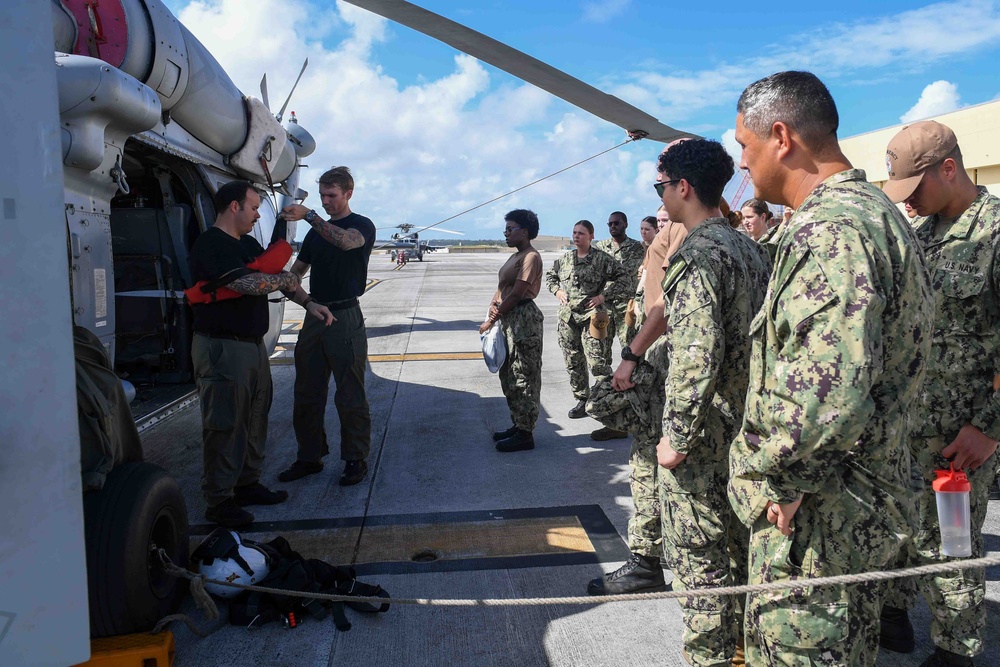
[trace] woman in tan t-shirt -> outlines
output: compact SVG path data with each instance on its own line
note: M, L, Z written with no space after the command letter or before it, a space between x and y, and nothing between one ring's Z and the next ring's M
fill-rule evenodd
M645 216L640 223L640 234L646 254L637 274L638 281L635 295L630 304L632 315L627 317L633 320L632 327L637 330L646 315L643 310L644 296L644 280L649 249L659 230L658 222L656 216Z
M538 217L530 210L518 209L509 212L505 217L505 234L507 245L517 249L499 271L498 288L489 307L488 317L480 327L480 333L484 333L499 320L505 337L508 351L507 358L499 373L503 392L507 400L513 424L510 428L493 434L497 450L503 452L534 449L533 430L539 416L540 402L543 326L543 315L534 300L540 290L543 268L540 254L531 245L530 241L537 237L539 229Z

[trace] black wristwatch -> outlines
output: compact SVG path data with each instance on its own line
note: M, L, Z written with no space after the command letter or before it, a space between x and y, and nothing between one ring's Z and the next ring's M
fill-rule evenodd
M311 224L312 224L319 220L318 214L314 210L310 210L304 215L304 220Z
M621 358L626 361L636 362L637 363L641 361L641 357L634 354L631 350L630 346L624 346L621 351Z

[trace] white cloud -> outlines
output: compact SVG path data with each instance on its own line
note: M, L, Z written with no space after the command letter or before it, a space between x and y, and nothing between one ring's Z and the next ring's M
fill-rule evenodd
M585 21L595 23L604 23L621 14L629 7L631 0L601 0L583 3L583 17Z
M345 3L321 6L302 0L259 0L251 13L240 0L197 0L178 12L179 19L205 44L245 94L257 96L261 75L267 71L272 109L282 104L304 58L310 62L289 107L317 140L317 151L305 161L309 165L300 186L313 193L306 203L317 207L315 182L322 170L344 163L353 169L357 186L351 206L383 228L404 221L422 225L437 222L613 146L622 134L585 112L566 112L570 107L533 86L514 81L493 87L490 73L477 59L456 54L453 67L445 76L404 85L384 71L373 55L373 46L393 41L392 23ZM544 233L562 233L578 218L600 219L612 210L655 209L655 195L634 183L639 155L658 150L658 144L643 142L616 151L441 226L469 232L469 237L500 237L504 212L520 206L538 211ZM601 183L600 187L580 187L580 183Z
M721 62L713 68L698 71L678 70L657 62L622 76L609 77L600 83L605 89L671 124L693 118L702 110L729 105L735 110L735 100L746 85L763 76L786 69L806 69L826 78L849 76L878 77L887 68L912 72L947 58L971 53L978 49L994 46L1000 39L1000 6L992 0L964 0L960 2L943 2L883 17L822 26L800 34L783 36L780 43L766 45L761 51L768 55L742 59L735 63Z
M738 171L742 155L742 148L736 140L735 137L735 129L728 129L722 134L721 141L726 150L733 159Z
M260 76L267 71L272 107L281 105L304 58L311 61L290 106L317 141L318 151L308 159L301 187L314 192L306 204L316 205L315 181L323 169L345 163L354 169L358 186L351 204L381 227L406 221L428 225L595 154L621 141L621 131L529 85L505 78L468 56L456 56L448 74L406 85L384 70L374 56L374 46L393 43L395 24L346 3L317 3L310 0L257 0L251 13L243 0L195 0L178 13L180 18L217 58L243 92L257 97ZM919 67L952 55L969 52L1000 40L1000 9L983 0L941 3L872 21L838 24L799 35L783 36L781 43L763 48L765 56L723 62L704 70L683 71L653 63L637 72L598 82L599 86L674 125L688 130L703 108L735 107L735 99L748 82L780 69L804 66L824 76L840 75L871 78L885 74L888 68ZM616 208L638 217L655 212L656 198L649 185L660 144L644 141L630 145L443 225L456 230L486 230L499 239L504 211L520 206L538 211L544 234L563 234L576 218L599 220ZM626 0L593 1L582 6L595 19L627 11ZM706 135L717 136L725 127L705 128Z
M961 107L957 84L943 80L939 80L927 85L923 90L916 104L900 117L900 121L904 123L924 119L953 111Z

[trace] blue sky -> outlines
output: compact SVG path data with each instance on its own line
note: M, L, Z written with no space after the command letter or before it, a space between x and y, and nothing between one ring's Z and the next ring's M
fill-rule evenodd
M245 93L257 96L260 76L267 71L272 104L280 104L306 55L311 64L290 106L319 142L302 187L315 193L315 180L324 168L338 163L352 166L357 183L352 209L372 218L380 228L404 221L428 225L608 148L625 139L621 130L434 40L345 3L298 0L167 0L166 4L213 53ZM637 106L669 125L721 140L734 151L735 101L746 84L775 71L792 68L813 70L828 84L840 108L842 138L1000 97L1000 81L995 68L1000 48L1000 2L973 0L931 3L850 0L808 7L800 1L679 3L645 0L565 0L561 2L423 0L416 4L487 34ZM619 208L629 214L633 234L641 216L653 213L658 204L651 186L660 145L643 140L443 225L474 238L500 238L503 213L512 208L531 208L539 214L543 234L567 235L576 219L591 219L603 237L608 213ZM319 208L314 194L306 203Z

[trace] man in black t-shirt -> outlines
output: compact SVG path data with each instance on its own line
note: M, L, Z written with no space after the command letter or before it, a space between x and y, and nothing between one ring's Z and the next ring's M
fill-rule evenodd
M366 329L358 298L364 293L367 281L367 266L375 239L375 227L370 219L352 212L349 203L355 185L348 167L335 167L319 178L319 191L324 209L331 219L327 221L305 206L294 204L283 209L282 214L288 220L305 220L312 226L290 271L302 278L311 266L310 297L332 310L337 320L326 328L307 318L299 335L295 350L296 378L294 396L293 424L298 444L297 460L278 476L281 481L292 481L323 470L322 458L329 452L324 422L331 374L336 384L335 401L341 425L341 457L346 463L340 481L341 486L357 484L365 477L370 446L371 419L365 391L365 373L367 357Z
M273 275L254 272L246 266L264 250L250 234L259 215L260 196L248 181L233 181L220 187L214 199L217 216L214 225L198 237L191 251L191 271L194 282L206 280L215 288L224 286L244 295L237 298L193 305L194 331L192 354L203 422L204 462L203 491L207 506L205 519L230 528L250 524L255 518L242 506L278 504L287 498L286 491L271 491L259 483L267 431L267 419L272 397L272 383L267 352L261 338L269 330L268 294L280 290L293 293L292 299L307 306L308 311L325 322L333 318L322 304L310 305L297 275L286 271Z

